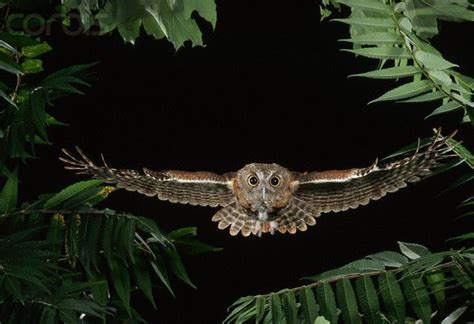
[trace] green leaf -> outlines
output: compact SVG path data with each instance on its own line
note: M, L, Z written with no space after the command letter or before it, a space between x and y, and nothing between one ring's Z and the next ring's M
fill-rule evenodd
M99 272L97 264L97 255L99 252L99 243L100 237L104 234L102 226L102 220L107 218L103 216L95 215L90 215L83 217L83 230L81 246L81 252L80 256L81 262L88 274L94 269Z
M407 103L411 103L428 102L433 101L444 98L447 95L441 91L436 90L438 91L431 92L414 97L406 100L401 101L399 102Z
M0 34L0 39L4 41L13 46L18 47L30 46L35 45L41 43L31 37L24 34L18 33L3 32L1 33Z
M423 323L430 323L432 310L430 300L427 289L424 284L421 276L413 278L410 278L402 280L402 283L407 300L407 301L411 306L418 317L423 320Z
M105 223L104 226L102 233L102 247L104 252L104 256L110 267L113 267L113 255L115 248L115 242L113 234L115 232L113 231L116 220L116 218L111 216L109 216L104 218Z
M347 24L366 27L379 28L395 28L395 23L393 19L389 18L382 18L362 17L350 17L352 18L332 19L332 21L334 21L341 22Z
M393 79L411 76L422 73L417 67L411 66L399 66L377 70L356 74L350 75L350 77L364 77L378 79Z
M300 295L299 297L302 309L302 312L306 321L306 323L313 323L316 318L318 314L318 311L316 302L311 288L309 287L304 287L304 288L300 290Z
M336 269L330 270L318 275L304 278L310 280L315 281L319 281L333 279L342 276L352 274L359 274L360 272L358 269L346 266Z
M57 194L52 197L42 206L46 209L48 209L59 206L67 200L85 190L99 186L103 182L100 180L89 180L85 181L81 181L69 186L62 190Z
M131 289L130 278L128 270L123 264L123 263L118 260L112 259L113 267L109 270L111 270L112 280L114 284L115 289L118 295L129 315L130 315L131 311L130 304L130 299Z
M104 306L107 304L109 293L108 286L108 282L105 280L98 280L100 281L91 282L91 289L93 300L97 303L102 306Z
M18 168L15 168L15 170L9 174L8 178L0 194L0 214L4 214L7 213L15 208L17 203L18 189Z
M289 290L283 294L283 301L284 305L285 313L286 324L296 324L297 322L297 311L298 313L296 299L294 294L293 291Z
M338 316L335 297L333 290L330 284L325 282L316 288L317 301L320 306L320 311L322 315L332 323L337 323Z
M380 293L384 302L385 307L389 315L395 317L399 323L404 323L406 311L405 306L405 301L399 284L393 273L388 272L381 274L378 278Z
M152 304L156 310L156 306L153 295L151 279L144 260L140 257L141 258L137 258L137 264L133 268L137 284L137 285L147 298Z
M364 276L356 280L355 285L358 299L361 310L365 317L368 323L383 323L380 315L380 306L376 291L373 283L371 278L367 276Z
M125 42L129 42L133 44L134 44L136 39L140 36L140 31L141 21L138 19L130 21L126 22L125 22L118 25L118 30Z
M381 271L385 269L384 264L383 262L379 260L369 259L360 259L362 260L357 260L347 264L347 267L356 269L361 273L366 272Z
M368 103L370 104L382 101L391 101L409 98L420 94L428 91L433 88L433 84L428 80L420 80L404 84L398 87L387 92L381 96Z
M385 266L388 267L400 267L408 263L408 259L403 255L399 253L391 251L384 251L368 256L368 257L372 259L376 259L382 261Z
M391 14L392 10L389 6L384 3L371 1L367 0L337 0L338 3L354 8L361 9L365 11L373 11L382 13L387 14Z
M7 55L2 52L0 52L0 70L3 70L12 73L12 74L23 75L22 67Z
M271 306L272 318L272 322L276 323L280 323L282 321L283 317L283 313L279 296L276 294L272 294L271 297Z
M224 319L223 323L237 322L236 321L236 320L242 312L247 306L249 306L254 303L254 298L250 296L248 297L242 297L240 298L227 309L228 311L232 308L233 308L232 312ZM268 312L267 316L271 316L271 312Z
M419 244L410 243L402 242L399 241L398 244L400 249L403 254L412 260L414 260L427 255L431 254L431 252L425 247Z
M458 308L441 321L441 324L452 324L454 323L464 314L468 307L467 306L463 306L463 307Z
M127 252L129 260L133 263L135 262L134 253L134 242L136 226L136 222L134 218L127 220L122 228L121 242L123 246L122 245L122 250Z
M170 284L166 270L164 267L163 263L158 259L156 263L154 262L150 262L150 265L151 263L153 269L161 281L166 287L169 291L173 297L175 296Z
M6 276L4 280L5 289L11 294L12 294L14 298L22 304L24 304L24 297L21 290L20 285L17 279Z
M81 220L80 216L74 214L72 215L68 215L67 221L65 241L65 248L66 256L72 268L75 268L77 258L79 255L79 227Z
M71 310L75 312L82 313L96 317L101 318L102 316L103 308L93 302L89 301L85 299L73 298L67 298L61 300L57 305L59 309L64 310Z
M25 74L29 74L38 73L43 71L43 61L36 59L29 59L20 64L23 71Z
M152 16L145 17L142 21L145 31L147 34L152 36L157 40L161 39L165 37L165 35L159 24Z
M195 227L183 227L185 228L180 228L172 231L167 234L167 237L171 240L173 240L188 236L193 236L197 235L197 228Z
M168 255L169 259L170 268L171 268L176 276L184 282L188 284L190 286L196 289L196 287L190 280L183 264L181 258L178 253L174 247L171 247L165 250L167 255Z
M208 21L212 24L213 28L215 28L217 19L217 15L216 2L213 0L185 0L184 3L184 17L191 17L192 12L197 11L200 16Z
M344 278L336 283L336 292L338 303L340 307L343 317L344 323L362 323L359 313L356 299L355 294L349 279Z
M352 35L352 37L348 39L344 39L338 40L344 42L349 42L355 44L366 45L393 44L403 43L403 38L398 33L386 32L372 32L370 33L366 33L358 35Z
M315 321L314 324L329 324L332 323L327 320L322 316L318 316Z
M356 55L360 55L366 57L380 59L407 59L412 58L410 54L405 48L395 47L366 47L368 48L350 49L342 49L342 51L346 51L352 53Z
M13 101L11 97L4 92L4 91L0 89L0 96L6 100L7 102L13 106L18 109L18 108L17 104ZM0 138L2 138L1 135ZM1 129L0 131L1 133Z
M448 101L448 102L437 108L435 110L425 117L425 119L433 116L449 112L463 108L462 107L462 105L456 101Z
M45 307L44 307L42 312L41 315L39 323L42 324L47 324L56 323L56 309L47 306Z
M256 317L256 323L258 323L263 319L265 312L265 297L261 296L257 296L255 301ZM290 324L289 322L288 324Z
M0 39L0 48L6 49L7 50L13 53L13 54L17 54L17 50L12 46L3 40Z
M51 218L46 239L46 241L54 248L50 248L59 255L62 249L62 245L64 241L65 235L65 227L64 216L60 214L54 214Z
M52 49L48 43L44 42L43 43L35 45L30 46L22 47L21 52L23 55L29 58L34 58L46 53L52 50Z
M446 60L442 57L435 54L420 50L415 51L415 57L425 68L435 70L443 70L448 69L454 67L458 67L458 65L452 63Z
M155 20L159 25L161 29L166 36L178 50L183 45L185 41L190 40L193 45L202 45L202 34L194 20L185 16L184 13L177 8L170 8L167 1L159 1L155 3L151 3L145 9Z
M428 70L428 73L431 78L441 84L448 87L452 85L453 82L451 78L445 71L435 70Z
M446 304L446 295L445 291L446 287L445 288L446 277L442 271L437 271L437 272L426 274L426 280L431 292L435 298L440 311L444 311Z

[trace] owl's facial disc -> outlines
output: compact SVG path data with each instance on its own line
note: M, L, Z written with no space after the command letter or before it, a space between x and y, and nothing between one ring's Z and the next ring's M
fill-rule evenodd
M236 196L240 204L250 212L257 220L264 221L277 217L280 210L287 206L292 194L290 186L291 178L291 174L287 169L275 164L251 164L246 166L238 172Z

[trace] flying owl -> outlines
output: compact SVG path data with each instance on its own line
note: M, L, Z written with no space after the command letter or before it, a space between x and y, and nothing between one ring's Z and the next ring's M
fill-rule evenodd
M156 196L161 200L177 203L215 207L223 207L212 217L212 221L218 222L218 229L230 228L230 234L234 236L240 233L246 237L251 234L259 236L263 233L296 233L316 224L315 218L323 213L343 211L363 205L380 198L428 175L438 166L442 160L453 155L448 153L453 149L445 142L455 134L444 138L438 133L430 145L423 148L418 147L414 154L392 162L381 164L377 161L368 167L343 170L319 171L301 173L291 171L277 164L251 163L237 171L221 175L210 172L154 171L144 168L142 172L131 170L110 168L103 160L103 165L96 165L76 146L79 158L64 150L65 156L60 158L66 164L65 168L75 170L80 174L86 174L130 191L135 191L148 196Z

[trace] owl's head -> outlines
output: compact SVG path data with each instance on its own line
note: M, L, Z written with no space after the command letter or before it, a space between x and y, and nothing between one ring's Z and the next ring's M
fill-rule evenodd
M238 201L242 206L258 219L263 221L273 217L278 216L278 211L287 206L292 196L293 190L293 181L291 172L287 169L276 164L264 164L254 163L247 165L238 171L234 185L234 191Z

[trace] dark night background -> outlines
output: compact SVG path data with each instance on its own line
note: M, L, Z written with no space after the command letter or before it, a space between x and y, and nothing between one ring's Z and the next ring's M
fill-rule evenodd
M222 173L236 170L250 162L275 162L294 170L302 171L368 166L377 157L383 157L421 137L430 136L440 120L424 120L424 116L433 109L433 105L408 105L383 103L367 106L367 102L395 86L394 82L348 78L347 75L376 68L375 62L338 51L345 45L336 40L347 37L347 26L327 21L320 23L318 4L313 1L286 1L283 5L272 1L218 1L218 20L215 32L204 22L206 47L187 47L175 52L171 44L143 35L134 46L124 43L116 33L106 37L65 36L57 25L46 39L55 49L45 60L48 71L79 63L100 62L95 68L97 78L83 96L70 96L58 103L51 114L71 126L51 129L52 146L39 149L40 160L31 160L22 170L23 199L31 200L43 192L54 192L80 178L65 170L57 158L61 147L71 148L77 144L96 159L102 151L108 163L113 167L163 169L206 170ZM267 292L301 284L300 278L337 267L366 255L388 249L397 250L397 241L419 242L434 250L447 249L446 239L460 233L469 224L453 220L458 214L454 207L464 198L459 192L437 196L463 170L456 170L412 186L365 207L343 213L322 215L316 226L304 233L247 238L232 237L210 221L215 209L171 204L124 191L113 193L107 203L108 207L152 218L166 231L186 226L197 226L200 239L224 250L220 252L184 258L189 274L199 289L194 290L175 280L173 284L177 296L175 300L163 289L157 293L157 311L138 293L132 302L152 322L174 322L215 323L226 317L226 307L240 296ZM473 24L442 23L442 33L433 42L449 60L458 63L466 75L474 75L471 49L465 47L466 42L456 42L455 37ZM452 122L442 121L445 131L455 129L458 115L454 114ZM461 133L467 134L469 130L461 127Z

